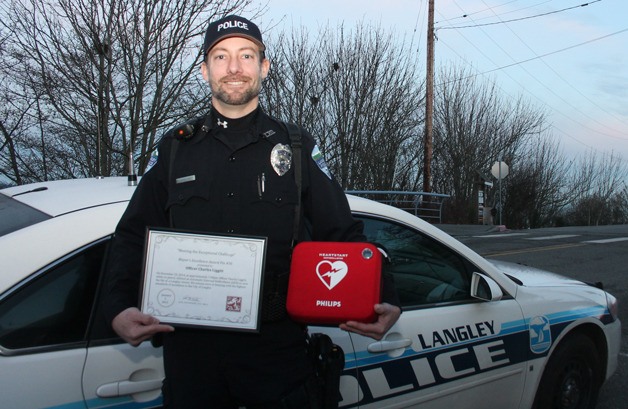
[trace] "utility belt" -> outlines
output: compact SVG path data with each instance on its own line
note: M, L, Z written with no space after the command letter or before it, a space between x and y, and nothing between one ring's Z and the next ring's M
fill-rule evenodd
M339 387L341 374L344 367L344 353L340 347L334 344L329 336L321 333L308 334L308 353L314 368L314 374L310 377L300 386L283 397L272 409L337 409L341 398Z

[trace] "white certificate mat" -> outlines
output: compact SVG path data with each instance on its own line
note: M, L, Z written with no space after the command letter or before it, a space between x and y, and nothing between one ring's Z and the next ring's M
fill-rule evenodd
M148 229L147 233L144 264L144 273L140 307L142 311L157 318L163 323L220 328L233 330L259 331L261 296L266 248L266 238L213 235L192 233L169 230Z

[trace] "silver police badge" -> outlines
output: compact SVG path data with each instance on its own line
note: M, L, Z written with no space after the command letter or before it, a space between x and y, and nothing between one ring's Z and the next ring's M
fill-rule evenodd
M290 146L285 144L278 144L273 147L271 152L270 159L271 164L276 173L280 176L282 176L290 170L292 161L292 151Z

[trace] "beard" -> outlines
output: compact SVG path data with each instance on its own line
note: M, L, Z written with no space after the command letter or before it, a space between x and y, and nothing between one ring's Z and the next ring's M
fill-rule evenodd
M252 83L248 88L241 91L234 91L228 92L222 87L220 82L212 83L212 96L222 103L235 106L240 105L245 105L258 97L261 89L260 83Z

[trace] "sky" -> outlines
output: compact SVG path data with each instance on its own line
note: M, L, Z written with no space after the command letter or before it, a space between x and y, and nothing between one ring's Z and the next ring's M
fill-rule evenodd
M576 159L594 152L604 158L611 154L628 165L628 0L479 0L435 0L434 22L437 40L435 44L435 70L452 65L468 69L489 81L494 81L505 97L514 101L520 97L546 112L548 131L566 157ZM258 0L268 6L264 15L256 20L265 35L305 25L311 33L327 25L334 27L343 23L346 29L362 22L390 30L399 41L413 42L418 63L425 73L428 14L428 0Z

